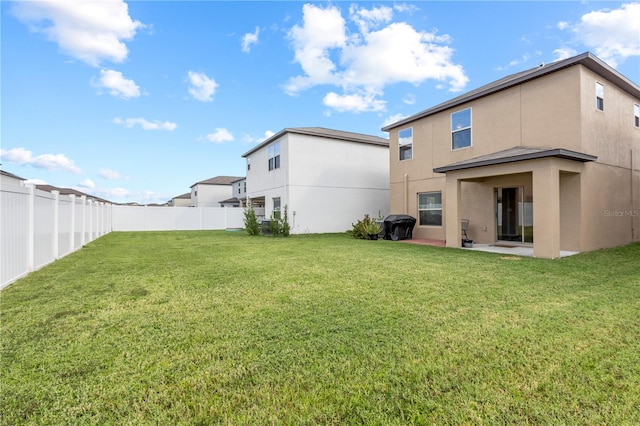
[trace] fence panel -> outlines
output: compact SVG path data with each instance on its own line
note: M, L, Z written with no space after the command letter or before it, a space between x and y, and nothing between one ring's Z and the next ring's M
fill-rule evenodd
M0 191L0 289L8 285L32 271L40 268L80 248L86 243L111 231L111 205L89 201L84 197L77 198L73 195L59 195L57 191L49 192L38 190L31 186L22 186L4 182Z
M8 283L27 274L29 270L29 203L30 197L28 188L21 186L3 183L0 195L0 251L1 255L0 274L0 288L4 287L4 283Z
M181 230L218 230L244 228L244 210L240 208L226 207L159 207L137 206L113 206L111 211L113 231L158 231Z

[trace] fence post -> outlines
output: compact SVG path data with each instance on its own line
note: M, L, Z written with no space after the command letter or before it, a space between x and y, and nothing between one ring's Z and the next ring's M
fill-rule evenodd
M224 206L224 209L225 229L227 229L229 228L228 223L228 211L229 207L228 206Z
M29 189L29 194L28 211L27 215L28 219L27 240L27 270L30 272L34 270L35 266L35 232L34 228L35 212L35 185L31 184L26 185Z
M81 242L81 246L84 246L86 242L86 197L87 196L83 195L79 198L81 198L82 208L82 219Z
M89 233L88 234L88 242L94 241L93 240L93 200L89 199L87 200L88 212L88 220L89 218L88 229Z
M54 214L53 223L54 228L53 231L53 239L52 237L53 245L53 257L56 261L59 257L59 234L60 230L59 223L59 198L60 192L56 190L52 190L51 192L54 197L54 207L53 216Z
M71 218L70 235L70 248L69 253L70 253L74 252L75 248L75 201L76 195L74 194L69 194L70 199L71 211L71 215L70 213Z

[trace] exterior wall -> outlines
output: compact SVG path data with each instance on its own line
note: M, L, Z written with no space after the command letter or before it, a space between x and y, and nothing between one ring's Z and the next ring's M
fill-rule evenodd
M352 224L367 214L373 217L388 215L389 204L388 147L289 133L280 138L280 168L268 171L268 145L248 156L251 166L247 173L248 197L265 197L265 216L269 217L273 210L273 198L280 197L282 210L287 205L292 233L310 233L343 232L351 228Z
M581 80L583 96L581 100L582 128L582 151L598 156L597 163L589 166L585 176L582 202L583 218L583 250L591 250L618 245L640 240L640 129L634 126L633 104L640 104L640 100L621 90L615 85L587 69L581 67ZM604 85L604 110L600 111L595 108L595 81Z
M232 197L234 197L241 201L242 205L244 205L244 201L246 198L246 179L243 179L232 183Z
M232 186L230 185L195 184L191 189L191 206L196 207L218 207L220 206L219 202L232 197Z
M171 200L170 205L174 207L187 207L191 206L191 200L188 198L175 198Z
M351 228L352 224L368 213L371 217L386 216L389 210L389 149L385 146L381 146L296 134L288 145L289 163L289 175L288 196L291 219L295 208L295 222L292 226L292 233L313 232L343 232Z

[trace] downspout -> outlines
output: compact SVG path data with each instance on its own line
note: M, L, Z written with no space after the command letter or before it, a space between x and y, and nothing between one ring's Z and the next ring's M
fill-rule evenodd
M408 186L408 174L405 173L404 176L403 187L404 185L403 196L404 200L403 201L404 214L408 214Z
M630 171L631 183L630 181L631 195L631 241L634 242L635 240L635 230L634 225L638 218L638 213L639 213L638 209L635 209L634 184L634 169L633 152L633 148L630 151L630 160L631 164Z

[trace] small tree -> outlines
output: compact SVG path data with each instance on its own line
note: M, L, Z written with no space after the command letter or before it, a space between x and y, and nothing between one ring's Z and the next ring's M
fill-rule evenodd
M244 220L245 228L246 232L250 235L259 235L261 230L255 214L255 212L250 203L249 203L246 208L244 212Z
M281 230L282 228L282 235L287 238L290 234L290 225L288 222L288 207L286 204L284 207L284 217L283 215Z

